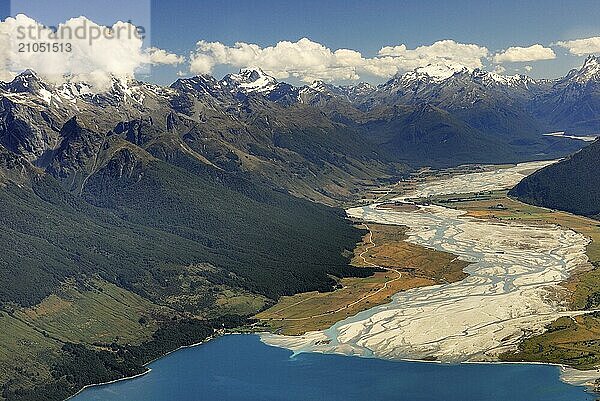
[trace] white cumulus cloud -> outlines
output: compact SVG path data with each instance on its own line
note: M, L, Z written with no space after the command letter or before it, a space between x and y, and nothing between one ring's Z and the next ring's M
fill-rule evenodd
M518 46L510 47L503 51L495 54L493 58L495 63L512 62L527 62L532 61L547 60L556 58L556 55L552 49L543 46L539 44L535 44L528 47L520 47Z
M43 76L59 82L69 76L73 79L89 79L94 84L101 86L109 82L110 76L132 76L142 68L159 64L178 64L184 61L182 57L157 48L144 49L142 37L135 26L127 22L117 22L111 27L101 26L84 17L73 18L57 26L55 30L44 26L26 15L20 14L15 17L10 17L0 22L0 79L7 80L26 69L31 69Z
M175 65L183 63L186 59L184 57L173 53L167 52L166 50L152 47L145 52L148 54L150 64L157 65L163 64L164 65Z
M315 79L340 80L357 78L356 67L362 63L362 56L357 52L345 49L333 51L320 44L304 38L296 42L282 41L273 46L262 48L258 45L239 42L230 47L218 42L211 42L201 41L197 42L196 51L192 54L190 68L193 73L210 73L216 65L229 65L235 67L259 67L276 77L282 79L291 76L306 80Z
M466 44L458 43L452 40L442 40L429 45L420 46L414 49L409 49L404 45L383 47L377 55L385 57L388 56L397 58L405 62L414 64L415 68L421 66L423 61L430 63L441 62L460 63L471 68L478 68L482 67L481 59L488 55L488 49L484 47L474 44Z
M565 48L572 54L579 56L595 53L600 53L600 37L589 37L591 38L575 39L576 40L560 41L556 42L555 45Z
M357 80L366 75L387 78L395 74L430 64L447 63L460 64L470 68L479 68L483 66L482 61L488 54L488 49L479 45L458 43L452 40L444 40L409 50L405 44L382 47L375 57L365 57L360 52L349 49L341 49L333 50L306 37L295 42L281 41L272 46L264 47L239 41L231 47L219 42L209 42L202 40L197 42L196 49L191 55L190 70L194 73L211 73L216 66L223 65L239 68L258 67L277 78L282 79L293 77L308 82L318 79L328 81Z

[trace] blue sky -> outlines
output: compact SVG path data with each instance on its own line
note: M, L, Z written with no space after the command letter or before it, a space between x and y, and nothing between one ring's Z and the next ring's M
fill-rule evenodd
M152 45L188 57L198 39L230 46L239 41L264 47L271 46L282 40L294 42L305 37L334 51L341 48L356 50L364 57L374 57L382 47L404 44L410 49L448 38L463 44L475 44L487 48L491 55L512 46L528 47L536 43L553 49L557 57L551 60L503 63L506 73L524 72L525 65L533 67L529 74L535 77L556 77L581 64L585 56L569 54L568 48L551 46L554 42L600 36L600 1L495 1L395 1L315 0L293 1L195 1L189 0L117 2L130 5L125 9L114 1L36 0L15 0L23 10L31 5L29 15L46 24L55 24L61 19L83 14L100 23L108 24L115 19L128 19L140 9L151 6L152 15L150 24ZM154 67L151 79L163 83L174 81L177 71L190 73L186 65ZM216 76L240 67L232 64L217 65L212 70ZM5 16L9 13L7 0L1 0L0 14ZM484 60L485 67L491 69L495 67L489 60Z

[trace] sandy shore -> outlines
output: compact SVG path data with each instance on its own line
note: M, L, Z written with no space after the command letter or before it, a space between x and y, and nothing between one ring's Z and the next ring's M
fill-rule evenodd
M600 369L584 371L579 370L569 367L565 366L561 366L561 380L566 383L581 386L585 386L593 390L597 390L596 380L600 378Z

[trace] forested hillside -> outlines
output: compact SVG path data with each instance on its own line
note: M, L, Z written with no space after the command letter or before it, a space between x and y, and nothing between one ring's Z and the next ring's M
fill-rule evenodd
M595 218L600 218L600 141L597 141L577 153L558 163L547 167L527 177L508 193L527 203L566 211Z

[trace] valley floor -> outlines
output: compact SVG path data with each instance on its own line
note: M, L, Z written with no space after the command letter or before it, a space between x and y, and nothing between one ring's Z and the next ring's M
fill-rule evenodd
M570 310L597 310L600 305L600 270L600 222L587 218L564 212L546 209L525 204L507 197L504 190L481 194L473 194L460 198L447 197L433 200L437 203L446 204L451 203L453 207L467 212L467 216L494 221L518 223L543 226L556 225L578 232L591 239L585 250L591 264L574 273L560 285L569 290L566 294ZM501 359L508 361L525 361L548 362L568 365L580 369L593 369L600 366L600 314L596 312L584 315L560 318L550 324L544 333L524 340L517 351L501 355Z
M379 269L372 277L339 279L336 291L303 293L281 298L277 304L255 316L259 320L253 329L275 333L261 335L264 342L298 351L331 352L394 359L417 359L447 361L496 360L558 363L585 370L600 366L600 314L581 311L600 309L600 223L594 220L527 205L508 198L505 190L548 162L540 162L516 166L466 167L441 172L421 171L410 180L377 191L364 199L366 206L347 210L365 234L353 253L353 266ZM13 307L0 311L0 321L5 329L0 335L0 343L7 345L0 352L0 377L18 377L19 385L27 389L52 380L49 366L63 363L58 357L69 344L85 344L97 353L114 346L126 352L150 350L136 359L145 362L214 331L212 326L173 328L184 337L172 338L170 332L156 338L158 327L176 316L183 321L185 316L98 278L85 283L66 283L59 293L30 308ZM217 300L221 315L230 314L246 315L262 308L265 298L223 289ZM127 371L109 372L105 380L138 374L137 365ZM33 399L30 395L11 393L10 400ZM77 369L86 361L79 359L64 366ZM457 187L465 194L455 195ZM416 203L406 203L408 197Z
M455 276L454 284L431 281L427 287L418 285L381 300L381 306L363 305L365 310L323 329L341 315L332 314L324 321L289 322L285 319L295 316L309 316L328 302L342 289L330 294L302 294L293 299L285 299L262 315L270 328L289 334L305 334L298 337L263 335L263 341L297 351L331 352L396 359L434 359L444 361L488 360L527 361L563 364L582 370L600 366L600 314L584 312L598 308L600 301L598 263L600 259L600 223L590 219L531 206L507 198L505 190L548 162L511 166L439 179L421 178L403 186L420 205L416 211L402 202L406 199L393 190L379 192L378 199L397 199L382 205L374 205L348 210L349 216L371 222L396 224L396 231L408 226L407 238L394 238L429 251L444 251L459 255L469 276L465 279ZM384 233L373 230L374 243L380 235L380 246L372 248L367 260L383 267L404 266L413 258L409 254L403 263L390 257L397 243L390 244ZM354 253L359 254L366 245L362 243ZM369 223L370 228L390 227ZM466 194L453 195L457 188Z

